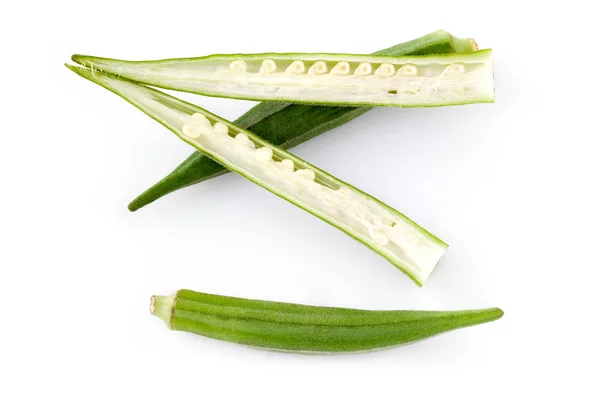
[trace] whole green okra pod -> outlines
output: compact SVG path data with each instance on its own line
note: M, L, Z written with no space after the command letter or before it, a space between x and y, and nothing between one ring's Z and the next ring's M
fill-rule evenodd
M503 316L503 310L495 308L459 311L382 311L313 306L238 298L203 293L180 289L174 296L152 296L150 311L165 322L170 329L189 332L216 339L269 350L317 354L359 352L392 347L421 340L444 332L497 320Z

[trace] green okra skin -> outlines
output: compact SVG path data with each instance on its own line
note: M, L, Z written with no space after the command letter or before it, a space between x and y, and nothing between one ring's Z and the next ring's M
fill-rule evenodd
M267 102L256 105L233 123L254 133L271 143L286 149L291 148L336 127L346 123L370 110L370 107L348 107ZM131 211L135 211L170 193L187 186L193 185L228 172L228 170L201 153L196 151L168 175L133 200L127 208ZM378 51L373 54L391 56L441 54L459 52L469 52L477 50L477 45L473 39L463 39L457 38L444 31L437 31L425 36Z
M163 320L170 329L198 334L215 339L269 350L304 353L328 354L360 352L393 347L414 342L453 330L497 320L503 316L503 311L497 308L457 311L424 311L388 310L383 311L314 306L230 297L196 292L184 289L171 296L152 296L150 309L151 313Z
M419 285L423 284L438 263L447 247L445 243L398 211L301 159L247 131L201 108L154 89L123 79L81 67L66 65L75 73L115 93L169 129L181 139L238 174L343 231L387 259Z

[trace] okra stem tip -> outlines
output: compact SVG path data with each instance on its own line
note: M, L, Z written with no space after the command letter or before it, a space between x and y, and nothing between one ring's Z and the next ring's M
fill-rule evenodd
M455 52L458 53L462 53L478 51L479 49L477 42L471 38L459 38L451 35L451 42Z
M172 328L171 324L172 314L173 313L176 295L164 296L152 295L150 303L150 313L164 321L169 328Z

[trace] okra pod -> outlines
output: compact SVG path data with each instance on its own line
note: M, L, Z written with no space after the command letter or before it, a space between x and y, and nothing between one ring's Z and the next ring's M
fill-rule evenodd
M254 133L271 143L286 149L293 147L336 127L346 123L368 111L370 107L325 106L284 103L265 102L257 105L234 121L234 124ZM226 168L196 150L182 163L168 175L134 199L128 206L130 211L135 211L171 192L229 172ZM468 52L477 50L477 43L472 39L460 39L442 30L378 51L373 54L389 56L422 55Z
M198 334L211 338L269 350L315 354L324 353L336 354L367 351L388 348L410 343L452 330L493 321L503 317L503 311L498 308L458 311L422 311L390 310L382 311L313 306L229 297L184 290L180 290L175 295L151 297L150 312L164 321L170 329Z
M297 157L269 143L255 135L201 108L154 89L129 81L81 67L66 65L81 76L106 88L123 98L172 131L181 139L233 171L340 229L386 258L421 286L445 252L447 245L439 239L396 210Z
M126 61L82 55L74 55L71 60L86 67L122 77L140 83L163 88L211 96L250 100L352 106L389 106L416 107L456 105L494 101L493 73L491 50L483 50L474 52L437 55L396 57L373 55L310 53L278 53L213 55L202 57L159 60L153 61Z

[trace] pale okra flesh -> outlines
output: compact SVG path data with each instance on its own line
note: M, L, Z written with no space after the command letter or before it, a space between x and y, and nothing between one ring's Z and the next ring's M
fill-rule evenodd
M153 61L126 61L79 55L72 56L74 61L87 67L153 86L211 96L264 101L280 101L302 103L356 106L385 106L418 107L469 104L494 101L493 69L491 50L481 50L476 52L420 56L391 57L375 55L278 53L217 55L195 58L170 59Z
M382 255L413 279L417 284L422 285L439 261L447 247L445 243L399 212L297 157L269 143L250 132L240 128L212 113L154 89L85 68L67 65L71 70L117 94L172 131L180 138L226 167L338 228Z
M421 340L444 332L497 320L503 316L502 310L497 308L459 311L405 311L391 310L383 311L313 306L221 296L180 289L174 296L152 296L150 312L164 321L170 329L193 333L216 339L269 350L317 354L353 353L388 348Z

